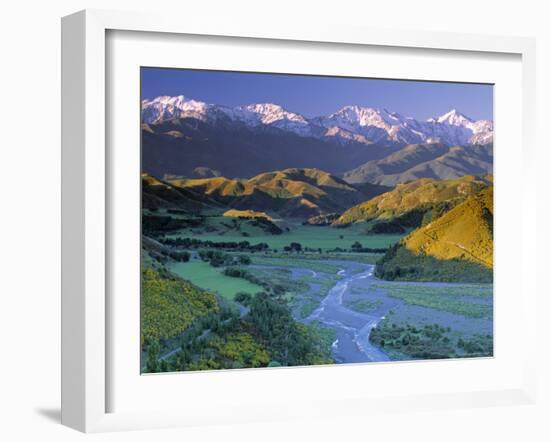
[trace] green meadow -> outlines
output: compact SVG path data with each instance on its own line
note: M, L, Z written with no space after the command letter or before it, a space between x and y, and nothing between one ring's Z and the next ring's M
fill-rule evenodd
M267 243L272 250L282 251L283 247L287 246L292 242L300 243L303 248L317 249L321 248L324 251L336 249L350 249L355 242L359 242L364 248L386 248L400 240L403 235L396 234L392 235L365 235L363 228L352 227L345 229L339 229L323 226L294 225L279 235L275 235L265 232L259 233L257 230L253 232L224 230L212 232L197 232L190 229L167 235L168 238L186 237L213 241L248 241L252 244Z
M247 280L242 278L229 277L223 274L223 268L218 268L212 267L209 263L201 261L192 261L187 263L177 262L172 263L169 268L172 272L184 279L203 289L216 292L225 298L232 300L238 292L247 292L253 294L262 291L262 287Z

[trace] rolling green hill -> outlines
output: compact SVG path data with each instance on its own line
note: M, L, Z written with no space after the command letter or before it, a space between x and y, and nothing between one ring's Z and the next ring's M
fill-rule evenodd
M428 178L424 178L408 183L399 185L394 189L359 204L347 210L334 222L333 226L345 226L351 224L375 220L386 223L391 221L398 226L409 227L418 227L424 223L428 222L463 201L468 197L477 193L487 187L490 183L489 179L470 176L465 176L457 179L440 181Z

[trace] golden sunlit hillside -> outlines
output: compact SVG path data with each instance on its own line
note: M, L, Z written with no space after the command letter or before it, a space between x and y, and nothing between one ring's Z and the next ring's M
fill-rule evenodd
M317 169L298 168L263 173L248 179L230 179L223 177L217 177L194 179L177 179L168 181L173 187L184 189L188 189L211 198L231 208L244 211L248 210L261 212L265 211L276 212L280 215L290 217L308 217L325 213L340 212L357 203L371 196L380 187L359 189L328 173Z
M407 183L398 185L395 189L377 196L351 208L342 214L335 222L334 226L344 226L349 224L377 219L390 219L398 217L415 210L427 210L439 204L448 206L441 209L448 209L471 195L475 194L487 187L490 183L488 179L466 176L457 179L440 181L428 178L424 178Z
M474 262L491 268L493 264L493 187L489 187L478 194L472 196L433 222L411 233L403 242L405 248L415 254L423 254L444 260L457 259L462 259Z
M272 219L267 213L263 212L256 211L250 210L242 210L230 209L223 213L223 216L227 217L248 218L263 218L272 221Z

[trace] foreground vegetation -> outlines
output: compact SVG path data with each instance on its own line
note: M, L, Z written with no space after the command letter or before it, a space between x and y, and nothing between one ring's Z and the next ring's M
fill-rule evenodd
M248 314L243 317L235 314L226 320L208 322L188 333L183 335L179 350L165 359L160 356L157 342L151 346L145 366L145 372L247 368L327 364L333 362L324 337L316 328L295 322L292 317L287 303L282 298L275 298L265 293L259 293L247 299Z
M141 302L141 342L146 345L163 337L168 338L175 336L183 332L197 319L219 311L219 305L216 297L213 293L201 289L184 280L175 277L168 272L143 266L141 276L141 285L142 289Z
M400 324L393 322L391 314L387 319L383 320L378 326L371 331L370 338L371 342L381 347L396 359L439 359L463 357L481 357L493 355L493 338L489 335L477 335L469 339L459 338L454 337L450 327L443 327L437 324L418 326L408 324Z
M293 318L292 307L299 294L308 291L309 285L304 278L295 280L286 267L264 269L256 267L252 270L249 266L257 263L249 242L211 242L192 239L160 241L145 237L142 270L142 370L149 373L167 371L224 369L323 364L333 362L330 353L330 332L318 325L303 325ZM339 268L310 258L304 264L335 273ZM293 245L291 255L300 260L307 255L297 245ZM201 299L205 305L195 305L196 298ZM321 284L328 290L330 279ZM263 253L262 259L269 259L267 251Z

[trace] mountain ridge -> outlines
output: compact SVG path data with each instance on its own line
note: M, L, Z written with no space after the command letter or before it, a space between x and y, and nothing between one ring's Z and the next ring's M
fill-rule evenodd
M143 124L142 129L142 163L143 171L159 177L167 175L188 176L197 176L196 169L207 168L216 171L216 174L231 177L248 178L269 170L280 170L293 167L304 167L321 169L339 175L372 159L379 159L395 151L399 147L391 145L364 144L351 139L346 140L345 147L331 136L320 138L300 136L294 133L268 125L253 127L223 118L214 124L190 117L191 118L176 118L154 124Z
M386 189L380 186L364 186L357 188L329 173L313 168L290 168L278 171L265 172L248 179L238 179L222 177L202 178L198 179L188 178L180 178L166 182L176 189L182 189L196 194L203 195L207 198L232 209L241 210L249 210L259 212L275 212L283 217L298 218L303 218L342 211L357 203L380 193Z
M358 143L368 144L384 142L390 142L406 144L440 142L447 144L486 144L493 141L493 123L489 120L481 120L475 121L465 116L454 109L441 116L422 121L383 109L354 105L345 106L330 115L308 118L298 113L289 111L275 103L257 103L232 107L201 102L182 95L177 96L163 96L142 100L142 122L146 124L156 124L176 118L192 118L213 123L223 120L242 123L249 127L270 126L302 136L319 138L332 137L345 144L351 139Z
M397 185L394 189L381 194L350 208L335 221L332 225L342 227L351 224L377 220L386 222L396 220L406 227L418 227L427 215L432 219L441 213L448 210L468 197L478 193L492 184L490 179L482 177L467 176L452 180L436 180L432 178L423 178L407 183Z
M422 178L449 179L454 179L467 175L480 175L493 174L493 151L492 144L482 145L450 146L444 144L434 143L432 144L416 144L408 145L380 159L374 159L344 173L343 177L347 182L354 183L368 182L381 185L392 186Z

